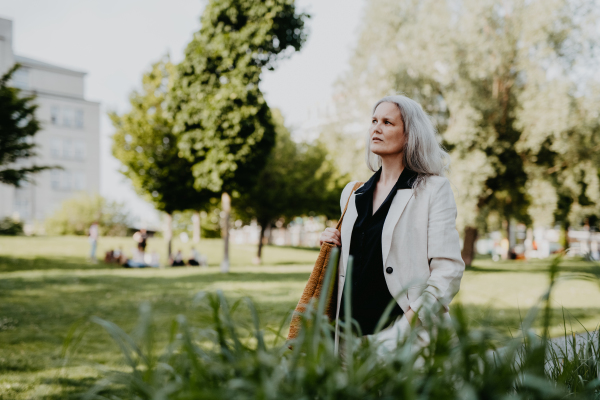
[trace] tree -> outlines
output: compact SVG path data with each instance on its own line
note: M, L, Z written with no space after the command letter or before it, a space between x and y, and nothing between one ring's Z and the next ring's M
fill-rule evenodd
M172 230L172 214L176 211L202 209L214 194L206 190L195 190L194 179L191 172L193 165L188 159L181 157L177 144L177 138L173 132L172 121L165 109L166 96L173 83L174 67L167 57L160 61L154 64L149 72L145 73L142 79L142 90L133 92L130 97L131 111L122 115L112 112L108 114L116 130L113 136L113 154L123 165L121 172L130 180L137 193L167 215L167 227L168 255L171 256Z
M293 0L272 0L261 2L250 0L212 0L207 4L201 19L201 28L186 49L185 58L178 68L178 77L171 93L171 110L175 117L175 131L178 135L180 151L194 164L192 169L197 188L221 193L223 215L224 255L221 270L225 272L229 271L229 223L231 208L231 193L248 191L253 186L275 141L275 130L269 108L259 88L260 75L263 68L274 69L277 60L300 48L305 39L304 28L305 14L297 14Z
M282 218L289 220L294 217L311 213L339 218L339 198L348 177L341 177L333 164L329 162L327 152L321 144L295 143L290 133L283 123L283 118L278 110L273 111L276 130L276 144L268 158L265 167L260 174L256 184L252 189L244 192L237 201L236 212L249 218L255 218L261 229L257 254L258 263L262 258L262 250L265 233L276 221Z
M584 123L572 116L581 115L583 102L577 99L586 83L569 70L573 66L591 65L586 49L594 48L594 37L583 37L586 32L593 32L592 1L461 0L457 1L425 0L377 0L370 3L351 69L341 82L341 94L338 109L342 110L347 133L358 116L366 120L370 105L381 96L400 91L420 102L438 124L445 145L451 153L453 165L451 179L455 186L459 213L458 224L464 231L463 257L468 265L472 262L477 231L504 225L508 231L513 220L531 224L531 212L547 200L533 197L532 191L565 188L569 179L552 178L557 182L541 186L538 179L547 180L549 171L564 162L564 170L575 171L588 168L587 182L591 183L598 167L572 156L581 152L582 136L574 140L574 130L590 139L592 130L583 128ZM560 157L568 155L568 162Z
M0 78L0 182L18 187L24 182L30 180L31 175L55 167L34 165L26 166L15 164L36 156L35 149L37 145L33 142L33 138L41 128L35 114L37 107L35 103L35 96L22 96L20 90L9 86L10 79L21 65L17 64Z
M87 235L89 227L94 221L98 221L101 234L105 236L125 236L131 223L131 218L125 207L122 203L107 200L99 195L92 195L85 193L81 193L75 197L65 200L57 211L45 220L45 229L47 234L64 235Z

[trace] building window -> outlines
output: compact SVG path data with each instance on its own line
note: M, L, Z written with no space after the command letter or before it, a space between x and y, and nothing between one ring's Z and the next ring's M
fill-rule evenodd
M20 219L28 220L31 216L30 195L30 190L26 188L17 188L14 193L14 210L18 215Z
M70 190L72 187L72 175L70 171L62 171L62 189L66 190Z
M63 126L68 127L70 127L74 126L74 117L75 119L74 111L73 109L66 107L62 109L63 125Z
M84 172L78 171L76 172L75 172L73 176L74 180L73 185L74 183L74 189L79 190L84 190L85 188L85 176Z
M77 128L83 128L84 124L84 116L83 109L78 109L74 110L74 126Z
M60 108L57 106L52 106L51 109L51 117L50 117L52 125L59 125L60 112Z
M56 190L60 189L61 173L61 171L57 170L52 170L51 173L51 187Z
M80 140L78 140L74 142L74 158L78 160L83 160L85 159L85 155L86 149L85 142Z
M60 158L61 148L61 140L57 138L52 138L50 142L50 153L53 159L54 158Z
M21 89L28 89L29 87L29 69L21 67L14 73L12 78L14 87Z
M67 159L71 159L73 156L73 150L72 141L69 139L65 139L63 142L63 158Z

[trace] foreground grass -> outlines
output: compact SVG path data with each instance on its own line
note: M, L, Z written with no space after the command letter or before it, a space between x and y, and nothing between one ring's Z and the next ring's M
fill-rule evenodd
M277 330L297 301L317 255L317 251L270 247L264 250L264 266L252 266L250 261L254 255L255 246L232 246L232 273L224 275L217 272L222 248L219 240L203 240L199 250L209 257L209 268L146 269L138 270L123 269L101 263L91 264L86 261L88 246L85 238L0 238L0 399L63 398L83 391L92 384L97 375L96 364L111 365L118 368L122 360L119 350L101 328L88 322L91 316L97 316L116 323L127 330L132 328L139 314L139 306L145 302L151 303L157 328L157 341L166 343L170 325L176 315L183 313L194 326L202 326L210 320L210 311L194 308L192 300L197 291L222 289L232 301L243 296L251 296L257 307L269 341L275 337L271 330ZM480 260L465 274L459 297L473 325L489 325L505 331L517 331L520 325L520 310L527 310L548 286L547 262L497 262ZM588 329L594 329L600 321L600 292L595 280L569 280L565 278L592 278L600 275L600 268L592 263L568 260L561 263L561 278L553 295L553 318L550 332L557 336L562 330L562 307L566 307L567 320L577 332L582 330L579 321ZM99 253L111 248L132 246L129 238L103 238L99 247ZM158 239L151 239L149 249L163 250L167 247ZM62 346L71 331L74 335L66 354L62 354ZM191 245L175 242L174 249L181 248L185 254Z

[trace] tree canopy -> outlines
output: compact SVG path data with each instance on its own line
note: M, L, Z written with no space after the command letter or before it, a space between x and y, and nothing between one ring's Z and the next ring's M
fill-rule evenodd
M36 145L33 139L42 127L35 115L37 107L34 95L24 96L19 89L10 86L10 78L21 65L17 64L0 78L0 182L18 187L24 182L31 179L31 175L54 167L33 165L23 165L27 160L36 157Z
M249 219L255 218L261 229L258 258L261 259L262 240L265 230L281 218L288 220L300 215L325 215L331 218L339 218L339 198L348 178L339 174L323 145L319 143L295 143L288 129L284 125L283 118L278 110L273 111L276 128L276 144L267 159L266 165L260 174L255 185L249 190L243 192L237 200L236 213Z
M305 39L304 26L305 14L297 14L293 0L272 0L261 2L249 0L213 0L208 3L201 19L201 28L186 49L185 58L178 68L178 78L172 90L171 110L175 116L175 129L179 136L179 145L183 154L193 162L193 170L197 188L206 188L215 192L246 189L252 186L265 163L266 157L274 144L275 132L269 108L259 88L260 75L263 68L273 69L277 60L290 54L290 50L299 50Z
M165 110L167 93L173 83L174 73L174 65L166 58L152 65L151 70L143 75L141 91L134 91L130 96L131 111L120 115L115 112L108 113L116 131L113 137L113 155L122 162L121 173L130 179L136 191L155 206L157 210L171 214L175 211L181 211L191 209L197 210L203 208L214 194L206 190L200 191L195 189L191 172L193 165L188 159L180 156L180 151L177 145L177 137L173 132L172 121Z

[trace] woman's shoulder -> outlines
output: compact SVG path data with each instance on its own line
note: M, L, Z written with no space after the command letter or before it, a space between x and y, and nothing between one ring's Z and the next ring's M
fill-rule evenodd
M347 202L349 197L351 194L353 187L360 181L350 181L344 188L340 197L340 208L343 210Z
M454 198L454 194L452 189L452 185L449 179L443 176L432 175L425 178L422 187L422 191L427 194L426 196L430 198L430 202L438 200L444 202L449 197Z

